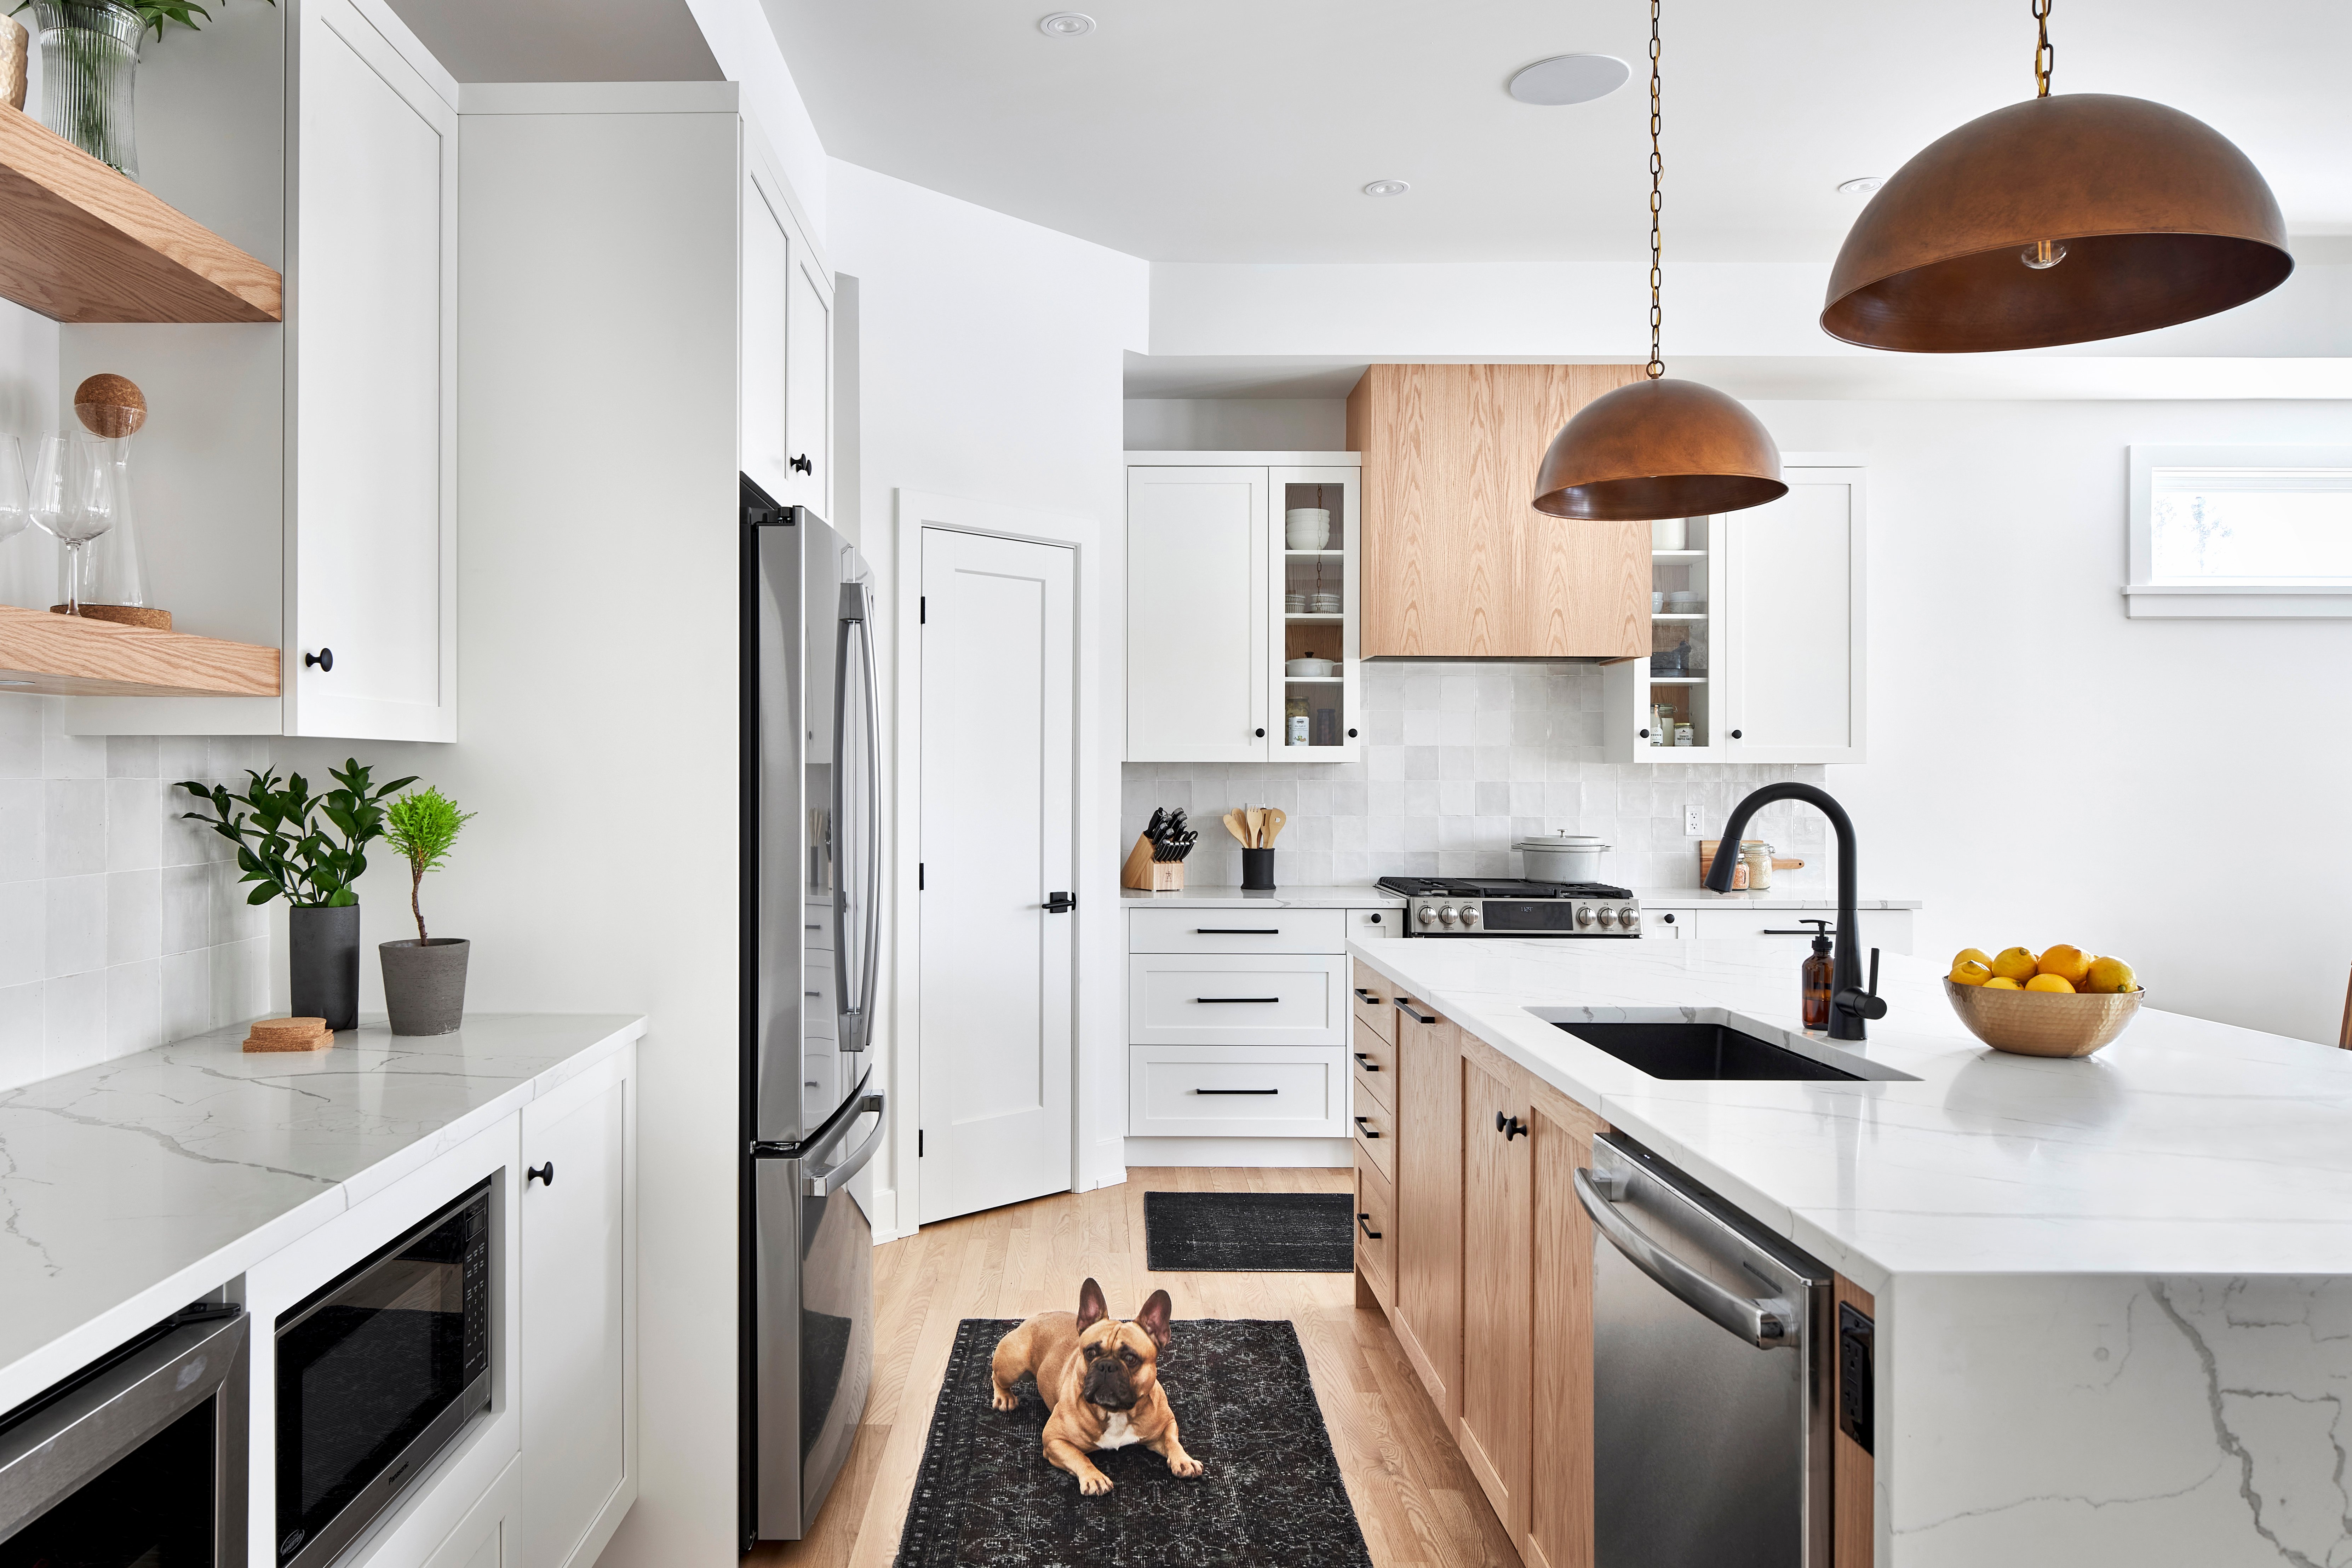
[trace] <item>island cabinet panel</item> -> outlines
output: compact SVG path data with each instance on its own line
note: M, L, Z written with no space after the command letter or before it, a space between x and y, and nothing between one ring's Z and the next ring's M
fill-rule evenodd
M1874 1471L1873 1453L1857 1443L1841 1426L1833 1440L1832 1470L1832 1550L1834 1568L1871 1568L1875 1560ZM1875 1321L1874 1298L1840 1274L1834 1283L1837 1303L1852 1308ZM1837 1359L1838 1396L1842 1404L1847 1370L1843 1355Z
M1640 367L1621 365L1374 365L1361 378L1347 404L1348 446L1363 456L1362 656L1636 658L1649 653L1650 523L1565 521L1535 511L1530 504L1537 470L1554 435L1581 406L1640 377Z
M1356 1179L1355 1262L1360 1284L1368 1284L1382 1310L1391 1309L1394 1301L1393 1239L1394 1232L1394 1188L1388 1175L1373 1163L1365 1145L1357 1143L1354 1163Z
M1519 1547L1528 1568L1591 1568L1594 1545L1592 1479L1592 1292L1593 1230L1573 1188L1573 1172L1591 1163L1591 1139L1605 1124L1539 1082L1532 1097L1533 1189L1531 1388L1526 1530Z
M1462 1339L1463 1180L1461 1131L1461 1071L1456 1033L1452 1024L1409 995L1397 997L1398 1147L1394 1166L1397 1207L1395 1307L1391 1325L1448 1428L1458 1419Z
M1516 1542L1525 1537L1528 1511L1533 1293L1533 1161L1531 1108L1514 1082L1516 1071L1498 1075L1466 1056L1462 1062L1464 1360L1458 1430L1460 1447L1499 1519Z

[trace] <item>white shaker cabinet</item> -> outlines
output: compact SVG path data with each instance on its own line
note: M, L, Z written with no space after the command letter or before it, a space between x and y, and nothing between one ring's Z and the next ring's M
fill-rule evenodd
M1360 756L1360 458L1354 453L1129 453L1127 761L1139 762L1351 762ZM1294 512L1328 521L1294 535L1286 521ZM1292 669L1293 663L1312 658L1328 667Z
M741 213L740 451L742 470L780 503L804 505L831 519L833 323L831 280L755 131L745 122Z
M494 1484L425 1560L421 1568L520 1568L520 1477L522 1462L519 1458L511 1461Z
M635 1086L626 1056L604 1063L531 1101L521 1115L521 1160L526 1174L519 1203L521 1336L518 1348L520 1395L522 1548L517 1568L590 1568L637 1495L635 1139Z

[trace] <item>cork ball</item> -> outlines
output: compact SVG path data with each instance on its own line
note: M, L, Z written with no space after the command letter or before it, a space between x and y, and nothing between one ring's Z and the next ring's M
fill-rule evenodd
M88 430L106 439L131 437L143 426L147 414L147 405L140 387L127 377L109 373L89 376L77 389L73 399L77 416Z

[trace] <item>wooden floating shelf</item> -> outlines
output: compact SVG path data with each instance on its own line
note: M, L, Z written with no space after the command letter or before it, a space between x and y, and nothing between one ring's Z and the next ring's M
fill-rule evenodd
M279 649L0 605L0 692L77 696L207 696L276 697L280 694Z
M22 112L0 103L0 295L60 322L273 322L282 321L282 279L278 272L229 243Z

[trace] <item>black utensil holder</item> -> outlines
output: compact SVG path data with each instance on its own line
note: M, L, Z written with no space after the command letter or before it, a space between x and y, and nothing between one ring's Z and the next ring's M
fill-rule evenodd
M1276 852L1272 847L1259 848L1245 847L1241 850L1243 868L1242 888L1245 890L1275 890L1274 857Z

